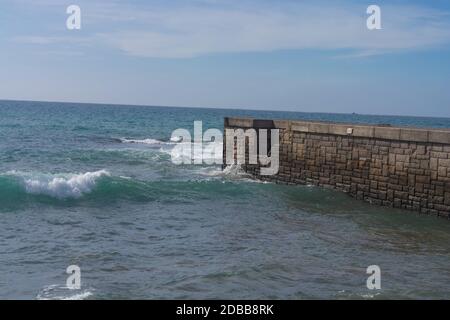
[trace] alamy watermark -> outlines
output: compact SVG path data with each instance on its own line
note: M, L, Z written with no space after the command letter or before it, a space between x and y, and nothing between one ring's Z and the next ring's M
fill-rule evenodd
M69 16L66 21L66 26L68 30L80 30L81 28L81 8L77 5L71 5L67 7L66 12Z
M71 265L67 267L66 272L69 275L66 281L66 287L69 289L73 290L77 290L81 289L81 270L79 266L77 265Z
M171 152L172 160L173 164L192 164L199 165L206 164L210 165L214 164L239 165L260 165L260 175L274 175L278 173L279 167L279 129L233 129L229 128L225 129L225 142L223 133L218 129L209 129L203 132L203 126L202 121L194 121L194 133L193 140L189 130L181 128L172 132L171 141L177 142ZM225 143L225 161L222 160L223 150L223 143Z
M369 30L380 30L381 28L381 8L377 5L371 5L367 8L366 13L370 15L367 19L366 24L366 25Z
M366 273L370 275L367 279L366 284L366 285L369 290L380 290L381 288L381 268L377 265L372 265L367 267Z
M66 8L66 12L69 16L66 21L66 26L68 30L81 30L81 7L75 4L71 4ZM382 29L381 24L381 9L379 5L372 4L367 7L366 12L369 16L366 21L366 25L369 30L378 30Z

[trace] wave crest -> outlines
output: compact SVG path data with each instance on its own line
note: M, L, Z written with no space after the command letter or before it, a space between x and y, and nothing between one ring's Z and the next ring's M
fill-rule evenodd
M53 175L49 175L29 176L31 175L15 172L10 172L9 174L20 178L27 193L34 194L48 195L49 196L61 199L68 198L81 198L85 193L90 193L97 184L98 179L105 176L110 176L109 172L105 170L100 170L100 171L81 173L82 174L60 175L55 176Z
M151 138L143 139L132 139L122 138L119 140L123 143L130 143L139 144L158 145L165 144L168 142L164 142L156 139Z

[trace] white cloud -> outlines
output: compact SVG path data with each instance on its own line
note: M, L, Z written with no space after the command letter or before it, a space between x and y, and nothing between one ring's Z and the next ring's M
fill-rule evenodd
M187 58L216 53L257 52L266 52L280 50L290 50L315 49L334 50L347 49L354 50L353 56L363 56L407 50L418 50L436 47L450 43L450 13L427 8L410 6L382 6L382 30L369 31L366 27L366 7L359 5L340 5L335 2L318 2L314 4L302 2L280 1L271 2L251 1L197 1L160 5L154 3L137 6L115 3L107 5L91 1L89 10L84 10L86 27L91 33L91 45L104 44L120 50L129 55L144 57L171 58ZM52 42L52 38L30 37L28 42L41 43Z
M284 5L280 0L279 5L271 7L245 7L239 6L223 8L212 6L204 6L196 8L162 9L151 11L145 19L152 23L143 28L99 34L101 39L131 55L147 57L180 58L194 57L214 53L241 52L261 52L288 49L355 49L359 55L377 54L401 50L429 48L450 43L450 29L449 16L439 11L414 7L390 6L382 7L382 20L383 30L367 31L365 8L357 6L350 7L307 5L303 3Z
M62 44L66 43L77 44L89 44L93 43L93 37L83 37L77 36L79 37L47 36L18 36L13 38L12 37L12 41L18 43L41 45Z
M46 45L54 43L58 41L58 39L54 37L33 36L19 36L12 39L14 42L32 44Z

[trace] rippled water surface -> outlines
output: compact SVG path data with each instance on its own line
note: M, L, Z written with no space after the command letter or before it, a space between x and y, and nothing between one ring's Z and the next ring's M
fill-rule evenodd
M354 200L338 192L307 186L285 186L257 182L234 168L222 173L220 166L179 166L171 163L171 152L176 143L170 140L172 130L179 128L193 129L193 120L202 120L205 128L223 128L223 116L251 116L259 118L309 119L369 123L388 123L405 126L450 127L450 119L445 119L198 109L68 104L0 101L0 298L42 299L227 298L283 298L290 299L313 298L450 298L450 223L446 220L405 211L377 207ZM382 271L382 290L372 292L366 288L366 267L378 264ZM80 291L65 288L67 266L76 264L81 267L82 285Z

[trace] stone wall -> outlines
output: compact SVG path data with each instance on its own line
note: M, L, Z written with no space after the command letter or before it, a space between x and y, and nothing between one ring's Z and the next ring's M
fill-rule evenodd
M243 169L261 179L290 184L309 184L337 189L347 193L352 196L375 204L417 211L450 218L450 130L406 128L304 121L278 121L237 118L225 118L225 130L240 128L244 129L255 128L280 129L279 173L272 176L260 176L260 165L243 164ZM224 143L224 166L226 162L226 143Z

